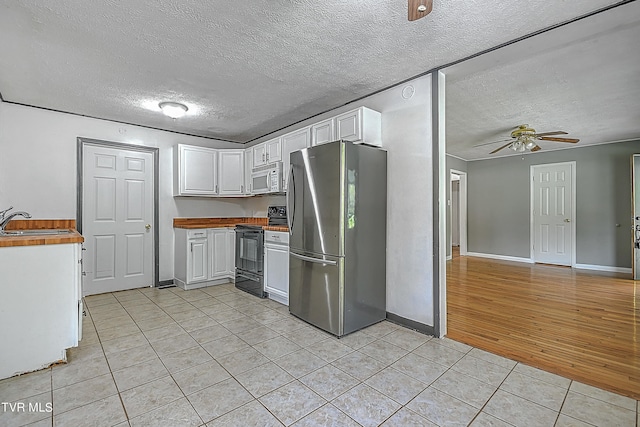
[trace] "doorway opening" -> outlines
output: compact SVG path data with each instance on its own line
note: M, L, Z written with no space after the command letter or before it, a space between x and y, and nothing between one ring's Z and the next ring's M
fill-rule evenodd
M447 260L451 259L454 253L460 256L467 256L467 176L466 172L451 169L449 180L449 215L447 220L450 225L450 229L448 243Z

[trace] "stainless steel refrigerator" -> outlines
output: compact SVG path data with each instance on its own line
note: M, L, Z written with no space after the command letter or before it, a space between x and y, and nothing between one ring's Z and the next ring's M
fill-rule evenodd
M387 152L378 148L342 141L337 141L291 153L287 195L287 208L290 233L289 294L290 313L336 336L341 336L386 319L386 266Z

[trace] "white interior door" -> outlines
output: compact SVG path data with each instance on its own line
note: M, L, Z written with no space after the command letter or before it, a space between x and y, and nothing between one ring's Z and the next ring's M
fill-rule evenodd
M451 253L451 246L455 245L459 246L459 252L461 256L467 256L467 176L466 172L459 171L451 169L449 182L450 186L451 201L449 221L451 221L451 231L449 243L449 253ZM457 188L457 195L455 194L453 182L457 180L458 185ZM455 237L453 233L458 233ZM453 205L457 203L457 207ZM454 210L457 215L454 215ZM457 237L457 242L455 238Z
M634 280L640 280L640 154L634 154L632 157L632 199L633 203L632 207L633 211L633 222L632 220L633 228L633 276Z
M544 165L536 165L531 167L532 187L533 258L534 262L571 266L574 262L574 221L575 217L574 208L574 174L575 162Z
M83 288L85 295L95 294L149 286L153 284L153 233L152 229L154 204L153 199L153 153L92 145L83 146L83 186L82 231L85 241Z

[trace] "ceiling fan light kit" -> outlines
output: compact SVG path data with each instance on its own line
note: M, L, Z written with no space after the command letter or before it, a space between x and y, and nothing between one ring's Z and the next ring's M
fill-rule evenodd
M541 148L536 141L540 140L569 143L575 143L579 142L579 139L569 138L561 138L551 136L553 135L565 135L568 133L564 131L556 131L541 133L536 133L535 129L526 124L518 126L514 131L511 132L510 137L515 141L509 141L504 145L490 152L491 155L507 147L516 152L524 152L528 150L534 152L541 150ZM495 142L480 144L480 146L503 141L495 141Z

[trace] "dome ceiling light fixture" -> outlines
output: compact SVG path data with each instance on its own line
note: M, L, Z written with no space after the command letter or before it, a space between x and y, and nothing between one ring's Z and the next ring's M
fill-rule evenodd
M160 102L158 105L164 114L172 119L176 119L184 116L188 110L187 106L183 104L175 102Z

